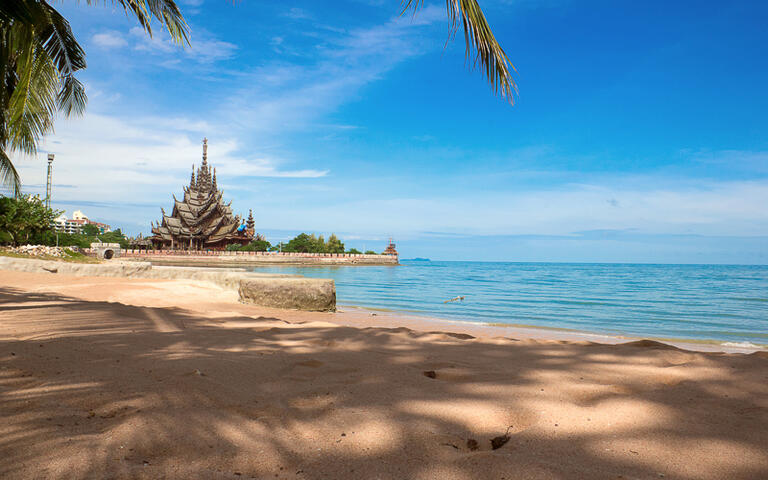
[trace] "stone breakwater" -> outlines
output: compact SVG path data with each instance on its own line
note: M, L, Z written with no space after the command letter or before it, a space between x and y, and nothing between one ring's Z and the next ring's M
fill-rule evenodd
M64 257L65 255L63 247L48 246L40 245L24 245L16 247L9 247L3 248L3 250L12 253L22 254L32 256Z
M121 256L126 259L134 259L160 265L214 265L227 266L272 265L276 264L291 265L398 265L398 257L393 255L339 254L284 253L272 252L242 252L212 251L208 252L200 251L187 252L183 251L142 251L129 249L121 251Z
M310 311L335 311L336 302L335 283L329 279L311 279L295 275L273 274L265 274L217 268L172 267L154 266L148 262L112 262L97 264L68 263L57 261L0 257L0 275L7 275L9 271L17 271L79 276L147 278L154 279L179 279L207 282L239 292L240 302L275 308L286 308Z

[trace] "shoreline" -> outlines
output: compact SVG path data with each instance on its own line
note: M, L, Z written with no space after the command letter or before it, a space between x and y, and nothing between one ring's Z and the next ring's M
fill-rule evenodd
M460 334L466 334L481 338L514 337L518 339L570 342L590 342L608 345L617 345L630 342L649 341L661 343L690 351L702 352L751 354L757 352L768 352L768 345L749 342L732 342L714 339L697 339L628 335L619 335L557 327L489 322L445 318L389 309L369 307L358 305L339 304L336 312L330 312L332 316L324 320L342 326L393 328L405 327L424 332L436 329L441 329ZM193 266L182 267L178 266L169 267L151 262L156 267L183 270L216 272L227 274L239 271L240 269ZM287 274L267 274L245 271L241 272L257 276L294 277ZM130 282L143 279L141 277L117 276ZM0 270L0 280L4 273L21 273L17 271ZM189 282L207 282L206 280L189 277ZM175 277L158 276L155 278L171 280ZM231 297L227 296L228 301L237 301L237 296ZM84 277L79 278L107 278L107 277ZM292 310L276 310L291 312Z
M661 343L690 351L717 353L730 353L749 354L757 352L768 352L768 345L760 344L722 341L713 339L694 339L623 335L613 335L596 332L544 326L477 322L406 313L393 310L373 309L358 305L338 304L337 314L343 316L348 312L365 315L371 317L371 322L365 326L395 327L406 326L424 331L433 328L447 328L456 333L470 334L474 336L486 338L501 337L515 337L523 339L564 341L575 342L587 341L609 345L615 345L646 340ZM356 318L349 323L365 325ZM377 317L388 320L381 322L372 319ZM339 322L340 325L348 322Z

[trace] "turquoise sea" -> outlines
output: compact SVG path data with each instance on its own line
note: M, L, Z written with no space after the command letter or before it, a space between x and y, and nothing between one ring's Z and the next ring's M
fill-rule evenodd
M456 320L567 329L613 335L639 336L648 338L687 339L768 345L768 266L708 265L594 264L413 261L404 260L401 266L257 267L253 271L301 274L308 277L333 278L336 283L338 304ZM465 301L447 303L443 301L462 295Z

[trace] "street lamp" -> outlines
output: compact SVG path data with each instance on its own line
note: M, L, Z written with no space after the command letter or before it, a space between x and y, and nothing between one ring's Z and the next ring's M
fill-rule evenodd
M50 208L51 195L52 185L52 164L54 160L54 153L49 153L47 157L48 162L47 173L47 177L46 196L45 203L47 208Z

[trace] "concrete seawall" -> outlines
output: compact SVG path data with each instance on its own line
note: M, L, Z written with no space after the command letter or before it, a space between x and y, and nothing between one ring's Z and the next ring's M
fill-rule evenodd
M8 274L7 271L17 271L79 276L141 278L160 279L181 279L207 282L239 292L241 302L276 308L288 308L311 311L335 311L336 298L335 293L335 283L329 279L310 279L296 275L274 274L265 274L217 268L174 267L154 266L148 262L119 262L115 261L98 264L86 264L7 257L0 257L0 275Z
M148 261L158 265L209 265L232 266L275 265L348 265L352 266L379 265L398 265L398 257L390 255L340 254L316 254L261 252L189 252L121 250L121 258L142 261Z

